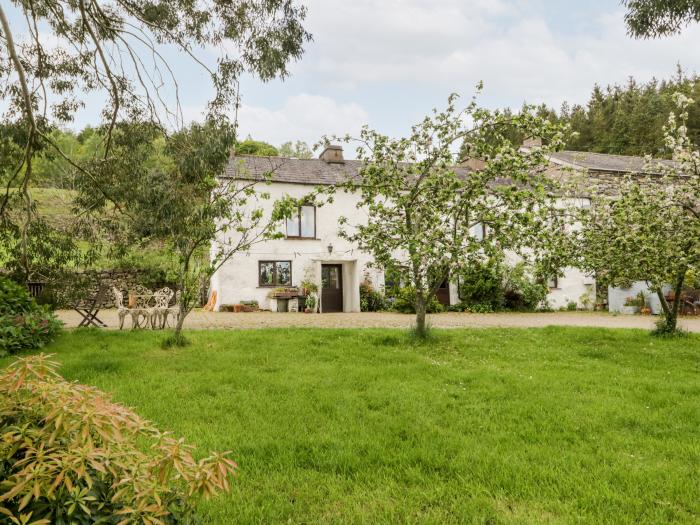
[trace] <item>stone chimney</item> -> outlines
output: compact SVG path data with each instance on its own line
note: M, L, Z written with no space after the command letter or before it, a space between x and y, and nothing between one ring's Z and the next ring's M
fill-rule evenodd
M522 147L525 148L530 149L534 149L541 148L542 146L542 139L539 137L527 137L523 142Z
M463 160L459 163L460 166L465 167L473 171L480 171L484 169L486 165L486 160L479 158L470 157Z
M344 164L343 150L341 146L337 145L327 145L318 158L329 164Z

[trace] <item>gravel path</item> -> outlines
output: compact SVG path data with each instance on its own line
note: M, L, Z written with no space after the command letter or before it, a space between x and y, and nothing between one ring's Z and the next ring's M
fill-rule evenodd
M198 310L191 313L185 321L185 327L191 329L244 329L298 327L339 328L409 328L414 322L414 316L394 313L345 313L316 315L312 314L258 312L260 313L215 313ZM552 313L500 313L488 314L446 313L429 315L429 323L436 328L495 327L541 327L553 325L560 326L584 326L614 328L634 328L649 329L653 328L656 317L648 316L611 315L606 313L580 312L554 312ZM70 328L77 326L81 318L75 311L62 310L57 312L59 317ZM109 328L118 328L117 310L102 310L98 317L108 324ZM692 332L700 332L700 318L684 318L679 321L681 326ZM128 317L125 322L125 327L131 327Z

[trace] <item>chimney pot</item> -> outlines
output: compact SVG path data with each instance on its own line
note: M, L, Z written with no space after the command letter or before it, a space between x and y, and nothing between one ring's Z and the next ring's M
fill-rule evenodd
M318 158L329 164L344 164L343 150L341 146L337 145L327 145Z
M480 171L484 169L486 165L486 160L481 158L470 157L463 160L459 163L460 166L465 167L473 171Z

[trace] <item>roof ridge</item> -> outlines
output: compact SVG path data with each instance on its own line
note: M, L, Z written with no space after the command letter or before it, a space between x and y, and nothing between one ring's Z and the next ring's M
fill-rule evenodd
M557 153L566 153L574 155L580 154L581 155L597 155L601 156L614 157L624 159L638 159L645 160L647 155L627 155L610 153L594 152L590 151L568 150L561 150L557 152L553 152L554 156ZM670 161L671 159L660 158L656 157L652 157L653 160L664 161Z

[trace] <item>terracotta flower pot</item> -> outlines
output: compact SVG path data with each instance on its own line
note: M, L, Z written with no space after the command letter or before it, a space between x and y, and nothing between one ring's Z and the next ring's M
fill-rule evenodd
M235 304L234 307L234 312L239 313L242 311L242 305L240 304Z

